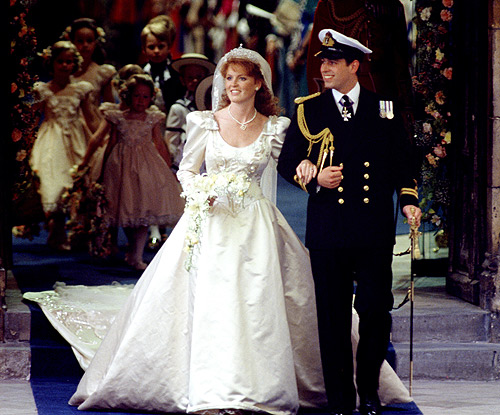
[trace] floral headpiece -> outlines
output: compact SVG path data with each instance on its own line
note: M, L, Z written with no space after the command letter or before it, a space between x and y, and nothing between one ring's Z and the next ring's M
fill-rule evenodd
M96 30L97 36L97 41L103 44L104 43L106 42L105 36L106 36L104 29L102 27L98 27L94 30ZM72 27L71 25L66 27L66 28L61 35L60 38L66 40L71 41L71 37Z
M46 64L49 64L52 58L53 47L57 45L65 49L69 50L74 53L75 59L75 63L77 67L75 71L79 69L83 63L83 58L76 47L72 42L64 40L65 41L60 41L56 42L53 46L49 46L37 54L43 59Z

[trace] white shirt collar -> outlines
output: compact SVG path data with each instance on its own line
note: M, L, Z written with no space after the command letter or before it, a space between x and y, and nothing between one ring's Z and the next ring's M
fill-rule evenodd
M347 95L351 100L353 103L353 109L354 113L356 112L359 100L360 90L361 90L359 82L357 82L355 86L346 94L344 94L337 90L336 89L332 89L332 93L335 101L340 112L342 109L342 105L340 102L343 95Z

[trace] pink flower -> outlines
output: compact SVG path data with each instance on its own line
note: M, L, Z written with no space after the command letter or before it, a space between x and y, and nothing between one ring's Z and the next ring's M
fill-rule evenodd
M452 1L454 0L442 0L442 3L444 7L450 8L452 7L454 2Z
M432 128L431 124L426 122L427 123L423 123L423 129L424 133L432 133Z
M439 226L441 223L441 218L436 214L434 214L431 219L431 222L437 226Z
M446 151L445 147L444 147L440 144L438 144L435 148L434 146L433 152L437 157L442 158L446 157Z
M448 68L443 69L442 73L444 77L451 81L452 77L453 69L452 67L448 67Z
M440 14L441 19L446 22L451 21L453 16L452 17L452 13L449 10L443 9Z

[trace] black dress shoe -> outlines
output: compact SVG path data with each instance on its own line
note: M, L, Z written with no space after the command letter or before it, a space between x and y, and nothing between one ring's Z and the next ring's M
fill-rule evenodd
M376 399L361 399L359 411L361 415L380 415L381 413L381 405L379 400L378 398Z

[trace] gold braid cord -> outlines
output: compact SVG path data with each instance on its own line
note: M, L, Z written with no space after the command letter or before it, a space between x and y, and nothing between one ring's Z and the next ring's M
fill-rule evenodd
M333 146L334 137L329 128L322 129L322 131L315 135L311 134L306 123L303 104L302 103L298 106L297 113L297 120L299 128L303 135L309 141L309 145L307 153L307 157L309 157L311 153L313 145L321 142L321 146L318 159L316 164L318 169L322 169L324 162L325 158L329 151L333 152L334 147Z

